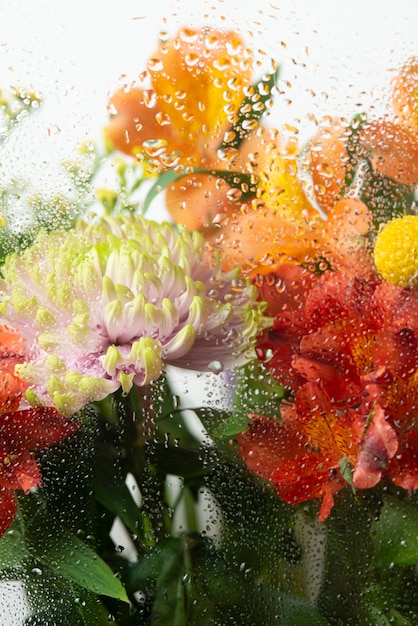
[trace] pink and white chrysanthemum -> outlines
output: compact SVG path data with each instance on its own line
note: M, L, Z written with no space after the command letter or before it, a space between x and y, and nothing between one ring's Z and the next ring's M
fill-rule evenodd
M103 218L95 226L80 221L74 229L64 232L52 232L39 235L34 244L22 253L7 257L4 269L2 313L9 323L19 327L26 340L28 359L19 369L19 375L32 386L29 395L33 402L55 405L60 412L70 415L91 401L100 400L121 387L127 393L133 385L144 386L160 377L165 363L198 370L227 369L251 356L256 336L263 323L264 305L256 301L256 291L235 272L226 274L220 271L215 260L206 258L202 236L184 230L176 231L170 224L151 221L139 216L127 215Z

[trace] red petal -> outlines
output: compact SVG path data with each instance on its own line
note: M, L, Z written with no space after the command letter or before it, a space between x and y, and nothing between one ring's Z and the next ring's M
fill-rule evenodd
M47 407L39 407L5 414L0 417L0 436L3 441L9 442L10 449L26 449L35 451L55 444L74 433L78 427L74 422L70 422L53 408Z
M36 487L40 484L41 480L41 472L34 458L29 458L18 464L18 465L15 471L16 478L20 489L24 491L27 495L32 488Z
M418 488L418 430L403 432L400 440L399 449L395 457L392 458L389 464L389 473L392 480L395 484L411 492Z
M238 443L238 447L240 454L247 465L260 476L268 479L273 471L286 459L303 454L303 446L302 437L298 431L284 424L279 424L272 419L261 416L252 416L252 421L248 430L237 437Z
M394 430L385 417L384 412L380 406L375 408L372 422L368 428L364 439L360 446L359 452L355 466L353 476L353 483L355 487L361 489L370 488L376 485L379 481L383 473L387 468L390 459L394 457L398 447L398 440Z
M16 510L16 499L14 494L12 490L4 487L0 487L0 536L2 536L7 530L13 521L15 516Z

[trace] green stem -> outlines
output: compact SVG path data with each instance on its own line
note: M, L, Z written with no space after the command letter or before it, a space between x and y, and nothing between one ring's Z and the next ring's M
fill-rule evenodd
M378 492L374 490L370 490L359 495L354 496L347 491L342 499L337 501L329 517L325 523L326 531L326 541L325 562L321 588L317 602L318 608L332 625L356 626L368 623L367 610L364 601L364 593L371 581L372 571L372 531L373 523L379 516L382 501Z

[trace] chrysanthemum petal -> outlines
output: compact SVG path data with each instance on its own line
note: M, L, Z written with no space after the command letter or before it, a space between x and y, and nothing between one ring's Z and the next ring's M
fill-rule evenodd
M3 311L8 320L23 328L31 357L27 364L19 366L19 375L33 387L28 396L34 398L36 403L53 404L68 416L88 402L101 399L121 386L126 393L132 385L146 385L159 377L165 362L182 366L206 369L211 361L222 361L227 368L253 350L256 335L265 322L263 318L264 304L258 303L256 291L235 272L228 274L221 272L215 262L206 260L203 239L198 233L189 233L181 228L178 233L170 224L153 222L135 214L100 219L94 226L82 221L70 232L41 234L32 246L19 255L13 255L6 260L2 285L4 294Z

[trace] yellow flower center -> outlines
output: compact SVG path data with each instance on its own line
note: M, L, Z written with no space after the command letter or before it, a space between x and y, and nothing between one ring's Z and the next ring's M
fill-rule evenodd
M378 235L376 240L374 252L374 259L376 268L380 275L386 280L391 283L401 287L411 287L418 286L418 216L411 215L400 218L396 218L387 223Z

